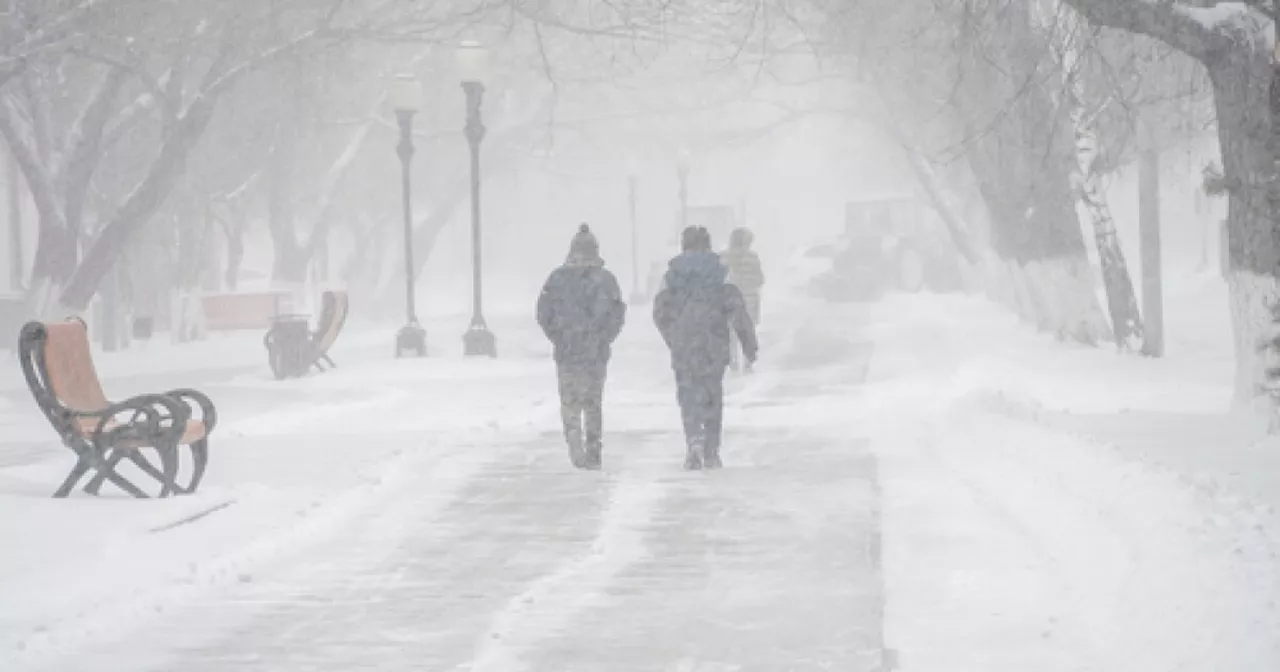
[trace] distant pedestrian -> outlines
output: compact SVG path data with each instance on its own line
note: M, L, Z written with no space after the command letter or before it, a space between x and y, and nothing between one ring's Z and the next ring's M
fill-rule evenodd
M738 287L742 294L746 309L754 325L758 327L761 321L761 295L765 277L758 254L751 249L754 235L747 227L740 227L733 230L730 235L729 247L721 255L722 261L728 269L727 282ZM739 356L741 349L738 339L731 334L731 365L736 371L739 367ZM745 369L750 370L750 364L747 362Z
M612 343L619 334L624 323L626 306L622 301L619 285L614 275L604 267L597 240L585 222L573 238L566 261L549 275L538 298L536 309L538 323L553 346L558 378L563 428L573 466L584 469L600 469L602 460L602 398Z
M723 408L723 377L730 360L730 328L741 340L745 360L755 362L757 351L755 331L739 288L725 282L728 271L713 251L709 233L703 227L689 227L682 232L682 253L670 260L661 291L654 299L653 318L671 353L671 364L675 374L687 449L685 469L718 468L723 464L720 456Z

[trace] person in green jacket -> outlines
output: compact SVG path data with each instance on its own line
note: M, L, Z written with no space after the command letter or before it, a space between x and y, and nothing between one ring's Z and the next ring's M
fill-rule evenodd
M728 249L721 253L721 260L728 270L727 282L738 287L743 297L749 317L754 325L759 325L761 318L761 291L765 278L759 257L751 248L754 237L752 232L746 227L738 227L731 232ZM731 347L733 359L731 366L736 370L740 361L738 357L739 345L735 340ZM747 361L746 367L749 372L752 365Z

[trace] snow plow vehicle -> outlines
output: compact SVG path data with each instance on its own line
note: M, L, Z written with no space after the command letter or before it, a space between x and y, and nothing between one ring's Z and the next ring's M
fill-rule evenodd
M874 300L888 291L919 292L926 289L937 292L955 291L961 287L959 255L943 224L930 207L909 196L892 196L861 199L846 203L844 232L840 240L833 244L815 246L805 256L830 258L830 269L814 278L811 285L816 294L833 301Z

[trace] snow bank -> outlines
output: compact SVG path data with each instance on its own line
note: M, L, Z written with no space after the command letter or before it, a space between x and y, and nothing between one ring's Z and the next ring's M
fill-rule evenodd
M899 385L904 378L931 379L930 396L947 395L954 400L966 396L1017 401L1030 407L1081 412L1116 412L1128 410L1156 410L1197 413L1226 412L1231 404L1233 362L1225 282L1205 274L1168 287L1166 299L1166 358L1154 359L1119 354L1108 348L1090 348L1061 343L1025 325L1001 308L983 298L924 295L891 297L876 307L870 334L877 342L875 375Z
M958 410L874 431L884 493L884 563L887 594L886 639L901 655L902 669L963 671L1117 669L1146 670L1195 669L1273 670L1280 663L1277 567L1277 520L1270 510L1226 505L1184 486L1173 477L1118 458L1105 448L1062 433L996 415Z
M1256 475L1255 494L1280 484L1280 459L1263 459L1243 419L1228 414L1232 371L1230 327L1223 281L1199 276L1167 288L1169 357L1153 360L1055 342L983 299L921 295L891 297L874 308L868 334L874 343L866 388L849 427L868 436L880 462L883 502L887 643L900 653L901 669L961 671L1118 669L1145 670L1194 669L1280 670L1280 519L1276 503L1241 490L1224 476L1231 471ZM1109 432L1088 427L1083 419L1108 420ZM1143 450L1128 444L1151 435Z

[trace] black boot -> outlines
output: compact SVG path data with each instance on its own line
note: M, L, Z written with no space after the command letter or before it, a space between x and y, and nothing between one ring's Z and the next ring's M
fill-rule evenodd
M566 434L570 460L573 466L577 468L583 468L586 461L586 455L582 443L581 434L569 430Z
M701 470L704 465L704 445L702 437L694 437L689 440L686 458L684 465L685 470Z
M588 470L600 470L602 467L602 445L596 441L587 446L580 468Z

